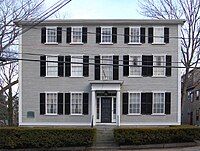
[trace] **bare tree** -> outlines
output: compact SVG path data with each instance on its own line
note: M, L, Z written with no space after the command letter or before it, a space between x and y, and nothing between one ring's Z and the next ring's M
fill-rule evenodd
M13 112L17 110L18 98L18 85L16 85L13 89L13 86L9 87L8 90L5 91L4 94L6 97L5 101L7 102L3 102L1 103L6 105L6 112L5 117L8 122L9 127L10 126L13 126L14 113L16 113L17 112ZM0 73L1 83L0 87L2 88L6 85L8 85L14 81L16 81L18 78L18 62L14 62L16 63L11 63L0 67ZM17 56L9 54L5 54L4 57L17 57ZM5 106L4 107L5 109Z
M145 0L141 2L139 2L139 5L141 9L139 12L144 16L156 19L185 19L186 21L181 31L182 38L181 43L182 60L182 62L185 68L185 77L183 83L182 94L181 99L182 97L182 102L185 102L188 83L188 78L189 72L191 67L196 67L200 60L200 0Z

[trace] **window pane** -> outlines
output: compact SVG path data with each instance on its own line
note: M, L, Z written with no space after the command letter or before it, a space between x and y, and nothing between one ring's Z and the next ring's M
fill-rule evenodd
M103 28L102 26L101 31L102 29L101 33L102 37L102 42L113 42L111 41L112 37L112 30L111 29L113 28Z
M154 93L154 101L153 108L154 108L153 112L156 113L164 113L164 103L165 105L164 97L164 93Z
M56 61L58 61L58 57L56 56L47 56L47 61L54 61L56 62L48 62L46 63L47 67L46 65L47 71L47 76L58 76L58 63Z
M129 75L132 76L140 76L141 74L141 67L136 67L141 65L141 56L130 56L130 57L129 61L130 59L129 64L130 64L129 71Z
M155 27L154 30L154 43L164 43L164 28L162 27Z
M140 113L140 93L130 93L129 104L129 113Z
M47 28L47 42L57 42L56 28Z
M72 100L71 98L72 103L71 101L72 107L71 105L72 109L71 111L73 112L70 114L82 114L82 93L72 93Z
M47 99L46 97L47 108L46 113L49 114L56 114L57 112L57 93L47 93L46 95Z
M112 56L102 56L102 58L101 63L102 61L101 70L101 79L104 80L112 80L113 78L113 68L112 63L113 65Z
M73 27L72 30L72 42L82 42L82 28L80 27Z
M83 56L72 56L71 59L72 64L71 65L71 75L76 77L77 76L83 76L83 63L82 65L83 61ZM77 65L76 63L77 61Z
M130 33L131 31L130 36L130 42L135 43L139 43L140 41L140 28L135 28L137 27L133 28L130 28Z
M155 76L161 76L165 75L165 68L161 66L164 66L164 56L154 56L154 66L156 67L153 67L153 71ZM160 66L162 67L159 67Z

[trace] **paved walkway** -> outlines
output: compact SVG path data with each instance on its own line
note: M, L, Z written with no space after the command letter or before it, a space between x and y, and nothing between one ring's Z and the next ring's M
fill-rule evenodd
M158 149L148 149L134 150L135 151L200 151L200 146L195 146L197 147L192 147L178 148L172 148ZM126 151L128 151L127 149Z

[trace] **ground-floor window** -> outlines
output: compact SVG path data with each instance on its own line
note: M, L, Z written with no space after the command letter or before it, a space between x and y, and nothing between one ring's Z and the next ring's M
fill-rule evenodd
M77 113L77 115L82 114L82 109L83 95L82 93L71 93L71 114L74 115L72 114L76 115Z
M141 110L141 98L140 93L129 93L129 114L140 114Z
M57 93L46 93L46 114L57 114Z
M165 105L164 93L154 93L153 100L153 113L158 114L164 114L165 113L164 109Z

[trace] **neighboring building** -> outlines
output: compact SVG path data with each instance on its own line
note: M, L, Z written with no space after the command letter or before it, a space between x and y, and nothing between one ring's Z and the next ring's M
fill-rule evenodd
M7 107L6 96L2 94L0 94L0 126L5 126L7 123Z
M177 125L181 124L181 76L178 68L171 68L171 66L178 66L178 61L180 61L180 39L176 38L180 36L181 27L185 20L47 20L32 28L21 36L21 58L25 59L40 60L40 62L36 61L20 61L19 82L20 87L19 114L19 125L33 126L44 125L66 125L70 126L74 125L81 126L100 125L104 124L109 125ZM22 29L29 28L33 22L25 21L16 22Z
M187 88L187 97L183 103L182 101L182 123L185 124L196 125L200 125L200 112L199 114L200 108L200 69L194 69L190 71L189 76L189 82ZM182 77L183 80L184 76L184 74Z

